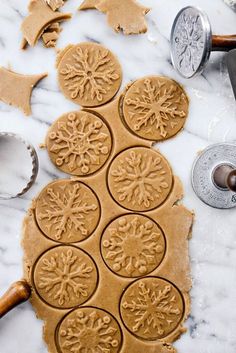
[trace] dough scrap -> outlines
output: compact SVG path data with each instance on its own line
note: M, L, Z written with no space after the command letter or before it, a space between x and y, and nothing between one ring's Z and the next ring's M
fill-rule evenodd
M50 47L55 47L56 45L56 43L59 37L60 31L61 33L61 28L59 23L57 22L49 26L44 32L42 36L43 44L44 42L45 47L49 48Z
M142 6L135 0L85 0L80 7L79 10L94 9L94 8L106 14L107 14L107 20L109 25L117 32L123 31L127 35L132 34L136 34L145 33L147 30L147 24L145 20L145 16L150 10L149 8Z
M1 67L0 68L0 100L8 104L19 108L23 111L25 115L30 115L31 113L30 98L31 100L32 91L35 85L41 80L47 76L47 72L39 75L25 75L19 74Z
M29 7L29 14L24 20L21 27L22 33L23 33L24 41L22 45L23 49L26 45L25 44L26 40L30 46L35 46L39 39L47 28L52 24L56 22L60 22L71 18L71 14L67 13L61 13L57 11L53 11L45 2L44 0L31 0Z
M96 9L97 9L96 5L97 7L97 4L101 1L99 0L84 0L81 5L80 4L79 10Z
M62 0L45 0L47 4L48 5L49 5L52 10L55 11L57 10L64 5L64 1Z

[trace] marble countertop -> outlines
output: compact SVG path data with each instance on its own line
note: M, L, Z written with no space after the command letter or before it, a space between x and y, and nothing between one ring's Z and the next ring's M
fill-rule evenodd
M196 197L192 189L190 179L191 166L199 150L214 142L231 141L236 140L236 106L226 69L224 53L212 53L210 62L202 76L188 81L180 78L171 65L169 46L169 40L171 25L176 14L182 7L191 4L200 7L206 11L211 21L214 32L218 34L231 34L236 32L236 15L220 0L139 0L144 5L153 8L147 17L149 30L145 35L125 37L112 31L106 24L104 16L96 11L77 12L81 0L68 0L63 10L74 13L72 20L65 24L57 47L62 48L69 43L76 43L90 40L99 42L111 49L118 56L124 71L123 85L132 80L150 74L157 74L169 76L181 82L185 87L191 100L189 117L184 131L174 138L157 146L171 163L175 172L182 180L185 191L184 204L196 212L196 220L190 245L193 281L192 298L192 313L187 323L188 331L175 345L180 353L236 353L236 257L235 210L226 211L209 208ZM53 179L64 176L50 162L46 152L38 147L43 141L49 125L62 114L78 107L64 98L57 85L55 65L56 52L52 49L46 49L40 44L23 52L19 48L21 39L20 24L27 11L28 0L0 0L0 65L11 68L18 72L30 74L49 72L49 76L41 82L33 92L32 101L32 116L26 119L20 111L0 102L0 131L9 131L19 133L32 143L37 149L40 161L40 171L36 184L25 196L15 200L0 202L0 295L15 281L22 277L22 251L20 245L22 221L31 200L44 185ZM46 353L47 351L42 339L42 323L36 318L30 303L25 303L0 321L0 353Z

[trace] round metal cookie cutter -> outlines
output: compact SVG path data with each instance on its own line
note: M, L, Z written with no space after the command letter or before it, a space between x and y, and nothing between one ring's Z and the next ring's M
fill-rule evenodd
M236 144L230 143L219 143L210 146L201 152L201 153L197 158L193 166L192 173L192 186L197 196L208 205L215 208L224 209L228 209L236 207Z
M229 51L236 48L236 35L228 35L222 36L216 35L212 35L211 25L207 15L198 8L189 6L182 9L177 15L174 21L171 32L171 56L174 67L183 78L190 78L198 74L201 74L209 59L211 51Z
M15 198L20 196L24 194L31 188L35 181L38 173L38 169L39 165L37 154L33 146L26 141L19 135L13 133L5 132L0 132L0 170L1 168L0 177L0 200L7 200Z

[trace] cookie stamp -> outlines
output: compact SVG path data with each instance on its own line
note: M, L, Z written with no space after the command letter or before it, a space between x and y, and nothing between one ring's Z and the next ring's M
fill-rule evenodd
M105 262L112 271L117 274L126 277L139 277L148 274L158 267L162 261L165 253L165 238L163 233L159 226L151 219L145 216L137 214L128 214L119 217L110 224L106 229L102 237L101 244L101 251Z
M137 147L124 151L115 158L111 164L108 174L108 183L110 191L114 199L123 207L130 210L142 212L150 210L161 205L166 199L171 191L173 179L171 169L168 163L162 155L156 151L155 151L141 147Z
M120 308L123 321L128 330L133 334L139 338L147 340L153 340L162 339L167 336L177 327L183 316L184 310L184 305L182 297L178 289L169 282L161 278L150 277L138 280L130 285L125 291L121 300Z
M68 46L59 56L58 65L57 64L59 84L64 95L75 103L88 107L92 107L101 105L107 102L113 98L119 89L121 84L122 76L121 68L119 63L115 56L107 49L95 43L80 43L82 44Z
M60 246L50 250L43 254L36 264L34 271L34 281L36 289L42 299L48 304L61 309L74 307L85 303L93 293L97 286L97 271L96 266L90 256L83 251L75 247L69 246Z
M178 133L184 126L188 113L188 108L189 104L187 96L182 87L176 82L165 77L151 76L134 82L125 95L123 103L123 112L125 121L127 125L134 133L143 138L154 141L159 141L170 138Z
M36 215L37 221L39 226L45 235L55 241L60 242L74 243L86 239L95 229L98 223L100 216L100 207L98 199L92 190L87 186L81 182L65 180L60 180L50 184L42 191L37 200Z
M103 120L93 114L86 112L72 112L68 114L65 114L53 124L48 133L46 141L47 150L52 161L56 166L64 172L67 173L78 176L88 176L99 170L106 162L110 154L112 146L112 141L111 134L107 126Z

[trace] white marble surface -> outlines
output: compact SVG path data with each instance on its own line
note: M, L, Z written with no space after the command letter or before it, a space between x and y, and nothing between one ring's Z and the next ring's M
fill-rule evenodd
M187 324L189 330L176 344L180 353L236 353L236 239L235 222L236 210L224 211L209 208L199 201L193 193L190 182L190 172L193 161L198 151L213 142L236 140L236 106L228 78L223 54L212 54L210 63L202 76L189 81L181 80L170 63L169 36L172 22L179 9L190 4L202 7L209 15L214 32L228 34L236 32L236 15L220 0L140 0L144 5L152 7L152 11L147 15L149 30L145 35L125 37L120 34L116 34L106 25L105 16L95 11L76 12L81 0L68 0L63 10L73 12L73 19L62 26L64 28L57 47L62 48L68 43L92 40L100 42L117 54L123 67L124 75L124 84L133 79L149 74L157 74L166 75L180 81L185 87L191 99L191 107L189 117L184 131L175 138L158 146L172 164L175 172L182 179L185 190L184 204L195 210L196 218L192 239L190 243L193 282L192 297L192 312ZM22 198L7 202L0 202L0 294L2 294L12 282L20 278L22 274L21 262L22 254L20 243L21 223L31 199L41 189L44 184L62 175L50 162L46 153L37 147L43 142L48 126L61 114L78 107L65 99L58 89L54 65L56 52L52 49L46 50L41 44L24 52L19 50L21 35L19 30L22 19L27 13L27 0L0 0L0 65L9 66L16 71L30 74L48 71L49 75L33 92L32 103L33 115L27 119L17 110L0 102L0 131L10 131L19 133L36 146L40 161L40 172L35 186ZM0 353L47 353L41 337L41 322L36 319L30 304L25 303L0 321Z

